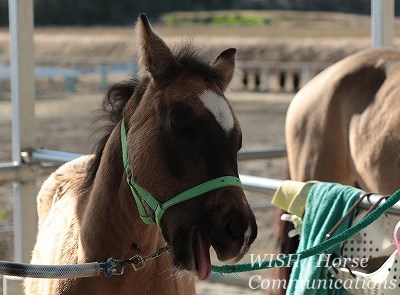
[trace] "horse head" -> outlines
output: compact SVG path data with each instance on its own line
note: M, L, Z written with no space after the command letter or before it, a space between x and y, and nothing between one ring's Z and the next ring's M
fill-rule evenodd
M242 135L238 121L224 93L234 74L235 56L236 50L231 48L224 51L211 63L203 61L192 46L186 46L173 53L159 36L155 34L146 17L141 15L136 26L139 39L139 64L141 72L141 83L135 90L123 109L124 133L126 132L126 159L132 181L138 187L132 188L150 221L156 219L154 210L137 190L142 188L152 196L160 204L164 204L176 196L197 186L216 179L238 179L237 153L242 143ZM182 202L175 203L165 211L158 221L163 237L170 247L174 266L179 269L193 271L202 279L208 278L211 268L209 249L214 248L219 260L234 262L242 258L257 235L257 227L254 215L249 206L241 186L232 184L219 186Z

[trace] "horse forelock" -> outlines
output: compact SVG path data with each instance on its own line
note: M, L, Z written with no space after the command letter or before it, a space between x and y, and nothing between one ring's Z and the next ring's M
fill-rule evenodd
M199 77L203 80L205 85L211 85L211 87L204 86L206 87L204 89L198 90L197 97L203 104L206 109L212 114L213 114L217 122L224 130L228 132L233 129L235 124L232 110L226 99L222 94L224 90L223 83L224 85L223 76L210 62L201 57L200 48L195 46L192 42L190 42L174 50L173 54L177 62L176 66L180 68L179 70L174 70L175 74L170 75L175 78L176 75L183 72L188 74L189 80L191 75ZM183 93L189 89L182 89Z
M176 50L174 50L174 55L179 65L192 74L198 75L207 81L217 84L221 83L222 77L220 73L210 64L210 62L203 59L200 52L200 48L197 47L191 43L187 43Z
M201 53L201 48L197 47L189 41L188 43L173 48L174 62L163 68L163 72L162 76L155 77L156 82L161 87L175 84L177 78L182 75L189 76L191 75L201 77L205 81L217 85L219 89L223 90L224 86L223 75L212 65L211 61L205 59Z

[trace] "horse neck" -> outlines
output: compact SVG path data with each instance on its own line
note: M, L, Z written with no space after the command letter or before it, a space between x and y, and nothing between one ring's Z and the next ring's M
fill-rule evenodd
M159 247L163 246L163 239L157 225L147 225L140 219L136 205L126 180L126 173L124 172L120 139L119 124L114 129L109 138L104 149L99 167L96 176L94 180L92 189L83 213L82 233L82 245L86 254L87 258L104 259L112 256L118 259L127 258L137 254L146 255L150 254L156 251Z

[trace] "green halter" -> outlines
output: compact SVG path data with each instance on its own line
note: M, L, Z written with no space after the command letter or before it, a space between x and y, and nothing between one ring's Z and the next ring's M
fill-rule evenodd
M191 188L177 195L164 203L161 203L147 191L136 183L135 182L131 170L129 166L127 150L127 142L125 125L123 119L121 122L121 140L123 161L125 170L127 174L127 181L129 185L138 208L139 214L144 223L149 224L155 223L159 225L163 215L169 207L191 199L222 187L233 186L243 188L241 181L237 177L231 176L226 176L213 179ZM147 214L143 204L143 201L154 211L155 220Z

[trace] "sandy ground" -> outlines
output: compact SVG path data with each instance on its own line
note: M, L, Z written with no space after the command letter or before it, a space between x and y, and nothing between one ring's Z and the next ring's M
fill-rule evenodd
M205 54L212 57L228 47L237 47L239 60L287 61L320 62L332 63L356 51L371 46L371 32L370 17L352 14L317 12L303 13L269 11L275 20L271 25L253 26L228 26L190 25L168 26L159 23L154 24L155 31L172 47L185 41L190 41L205 50ZM136 56L138 48L133 24L129 27L36 27L34 33L35 52L36 60L42 64L72 65L77 64L92 63L96 64L119 61L130 61ZM9 47L9 36L7 28L0 28L0 57L8 61ZM400 18L396 18L394 25L394 32L396 38L400 35ZM395 46L400 47L399 39Z
M81 153L89 153L91 146L91 133L93 129L90 118L91 112L99 106L101 99L101 94L97 95L69 96L56 99L38 100L36 104L36 129L37 145L43 148ZM284 118L287 107L292 97L290 94L276 94L233 92L228 94L243 129L244 141L243 150L249 150L262 147L275 147L284 145ZM258 294L248 288L248 279L251 274L239 274L222 278L228 284L203 282L197 284L198 293L203 295L222 294ZM271 253L275 251L274 244L273 221L271 208L255 212L260 229L258 238L250 253ZM260 160L240 163L240 173L277 178L285 178L285 160L281 159L274 160ZM0 141L1 145L0 154L0 162L9 161L11 157L11 126L10 121L11 107L9 102L0 101ZM10 185L1 185L0 190L0 226L12 224L12 202ZM12 259L12 234L2 234L0 238L0 260ZM248 197L251 204L258 204L268 205L271 196L249 193ZM216 274L212 280L219 279L220 275ZM250 257L246 256L243 261L248 262Z

